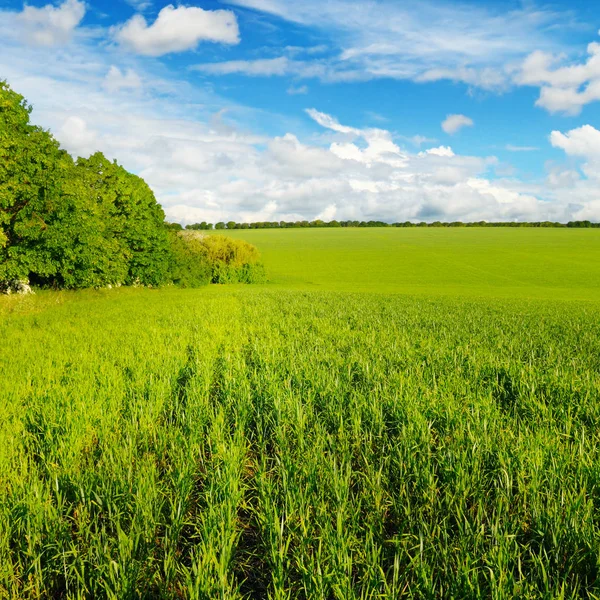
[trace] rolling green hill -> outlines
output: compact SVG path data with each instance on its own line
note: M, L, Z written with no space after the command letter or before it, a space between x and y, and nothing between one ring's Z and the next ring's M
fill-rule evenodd
M600 299L600 230L480 228L345 228L334 229L234 230L225 233L248 241L260 248L272 282L286 288L387 293L512 297L527 298Z
M600 231L532 230L368 230L232 231L260 248L272 281L267 284L152 289L132 288L52 292L0 298L0 599L39 598L357 600L383 598L600 598Z

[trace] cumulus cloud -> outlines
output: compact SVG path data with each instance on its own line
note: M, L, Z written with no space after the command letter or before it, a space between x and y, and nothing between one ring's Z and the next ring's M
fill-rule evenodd
M431 148L419 153L419 156L431 155L440 156L451 157L455 156L455 155L451 147L447 146L439 146L441 147Z
M139 75L132 69L128 69L123 72L116 66L112 65L109 70L104 80L103 86L110 92L118 92L122 90L139 90L142 86L142 81Z
M557 131L553 131L550 136L550 141L553 146L562 149L567 155L584 159L586 161L583 166L583 170L588 178L600 180L600 131L590 125L585 125L581 127L564 133Z
M581 175L578 171L559 165L551 165L548 170L547 183L548 186L553 189L558 189L562 188L566 190L575 188L575 187L581 179Z
M271 168L282 176L289 177L311 178L329 176L334 176L342 168L343 164L339 157L325 149L301 144L295 135L289 133L284 136L275 138L269 142L266 157L267 161L271 164Z
M330 152L342 159L364 164L368 167L388 165L394 167L404 167L407 161L407 154L393 140L392 134L387 130L376 128L359 129L343 125L332 116L314 109L306 109L307 114L322 127L349 137L349 142L333 142L330 147ZM358 137L366 147L362 148L354 142Z
M233 219L246 220L311 219L317 218L406 220L537 218L545 206L533 196L490 181L486 176L496 163L495 159L455 155L449 148L441 147L419 154L409 154L395 143L391 132L381 129L360 129L342 124L332 116L316 110L311 111L311 116L326 129L346 135L350 140L322 146L301 141L292 133L270 138L251 136L233 125L223 130L215 119L204 123L182 118L156 118L146 104L137 105L136 115L128 103L98 99L77 117L68 117L57 132L59 138L74 154L102 149L110 158L117 156L127 167L136 171L150 183L170 219L187 222ZM106 114L112 115L113 127L106 128ZM156 112L169 113L164 108L156 107Z
M471 127L475 124L472 119L464 115L460 114L451 114L453 115L448 115L441 125L442 129L448 134L453 135L460 131L463 127Z
M32 44L42 46L55 46L67 43L71 39L73 32L85 16L86 9L84 1L76 0L65 0L61 5L57 6L50 4L40 8L26 5L23 10L18 16L18 22L23 27L25 39Z
M550 136L550 142L554 147L562 149L567 156L582 160L581 170L584 176L573 169L554 165L548 176L548 184L570 199L573 219L579 219L600 220L600 204L597 191L600 183L600 131L589 125L585 125L564 133L557 131L553 131Z
M85 120L77 116L71 116L66 118L59 130L57 132L57 136L65 146L69 148L72 153L77 156L86 156L95 152L97 141L97 133L89 129Z
M113 29L113 35L118 42L139 54L149 56L161 56L169 53L180 52L193 49L202 41L218 42L228 44L236 44L240 41L238 24L235 14L228 10L205 10L201 8L180 6L176 8L172 5L168 5L161 10L155 22L149 26L144 17L138 14L125 23Z
M537 51L530 54L524 62L515 77L517 84L540 87L540 96L535 104L553 113L563 113L569 115L578 115L585 105L600 100L600 44L595 42L589 44L587 49L588 57L585 62L566 65L562 65L564 58L547 52Z
M595 213L598 182L563 168L549 173L548 182L528 182L502 178L495 157L462 155L421 136L403 137L385 128L361 128L315 108L282 118L238 105L188 81L162 80L152 71L154 63L131 57L125 65L87 38L75 36L76 51L49 53L44 48L19 46L7 35L0 35L0 71L34 106L33 121L50 129L73 155L87 155L99 149L145 179L154 190L169 219L185 222L233 220L285 220L314 218L408 220L446 220L569 219ZM576 151L576 134L568 131L555 139L568 153L567 159L593 165L592 150ZM309 118L322 130L317 135L303 136ZM145 93L128 93L136 88L139 77ZM264 136L259 123L269 121L263 130L277 133Z

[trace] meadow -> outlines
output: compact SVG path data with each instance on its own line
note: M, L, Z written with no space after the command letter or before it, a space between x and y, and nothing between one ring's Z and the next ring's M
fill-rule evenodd
M600 598L600 237L596 231L535 230L403 230L233 231L260 248L271 282L263 285L39 292L35 297L0 297L0 598L211 598L334 599L403 598Z
M324 229L246 230L222 231L227 235L247 241L259 247L266 263L272 283L288 289L347 291L412 294L546 299L551 298L591 300L600 299L600 236L596 230L476 228L447 228L441 229L403 228L345 229Z

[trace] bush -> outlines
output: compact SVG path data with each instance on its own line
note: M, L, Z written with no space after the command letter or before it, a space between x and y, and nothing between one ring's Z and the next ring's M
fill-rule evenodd
M242 240L233 239L222 235L205 235L190 231L186 231L179 236L185 245L193 249L188 251L195 255L198 261L210 266L210 282L222 284L237 283L262 283L266 281L266 272L264 266L260 261L260 255L256 247Z
M209 284L211 282L212 270L204 246L197 240L191 237L181 235L176 232L170 231L169 233L172 256L171 271L170 277L173 284L185 288L194 288Z

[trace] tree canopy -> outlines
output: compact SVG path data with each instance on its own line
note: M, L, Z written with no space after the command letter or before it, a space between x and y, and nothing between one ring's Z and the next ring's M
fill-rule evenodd
M181 225L165 223L165 215L149 186L140 178L98 152L87 158L73 159L49 132L30 123L31 108L23 97L11 89L6 82L0 80L0 284L12 281L27 280L38 285L66 288L75 288L138 284L156 286L172 282L190 285L208 283L212 276L208 252L177 233Z

